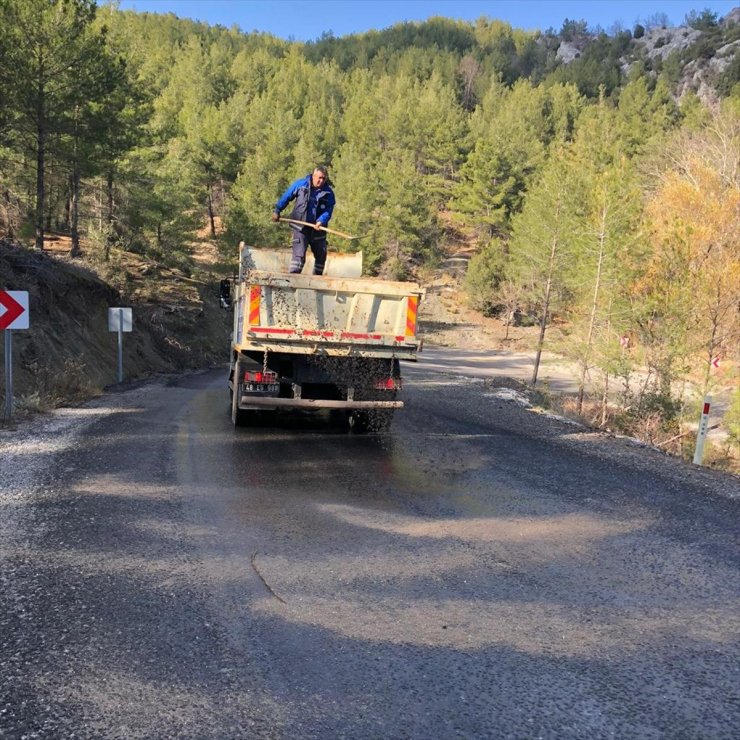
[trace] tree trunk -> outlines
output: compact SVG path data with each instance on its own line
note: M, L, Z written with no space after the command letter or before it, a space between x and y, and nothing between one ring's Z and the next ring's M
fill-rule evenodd
M718 283L716 287L717 293L717 301L710 318L712 326L712 330L708 348L708 354L704 377L703 390L702 395L705 396L708 392L711 375L712 362L715 356L719 343L717 339L721 312L720 308L721 302L721 285Z
M104 251L104 260L107 262L110 258L110 251L113 244L115 230L114 227L114 191L113 186L114 180L113 169L111 166L108 170L106 180L106 188L107 206L106 223L107 227L106 231Z
M80 183L79 128L78 124L79 116L79 107L76 109L73 144L73 170L70 178L71 222L71 247L70 256L78 259L81 255L78 226L79 226L79 193Z
M540 330L538 339L536 355L534 365L532 378L531 382L532 386L536 385L538 373L544 341L549 310L552 281L552 253L551 256L551 267L548 274L543 305L543 311L540 323Z
M603 427L606 422L608 414L608 396L610 376L608 370L604 374L604 389L602 397L601 412L601 426ZM611 332L611 324L613 300L610 299L607 317L607 325L606 330L607 342Z
M71 216L73 193L74 186L73 183L73 174L69 175L67 187L67 196L65 199L64 218L63 227L64 231L69 232L70 230Z
M44 246L44 205L45 185L44 181L45 153L45 133L42 121L38 123L37 130L37 165L36 188L35 219L35 247L43 252Z
M114 178L112 166L107 173L106 190L107 188L107 213L106 220L109 227L113 226L114 216L114 193L113 188Z
M79 217L79 193L80 177L78 163L75 160L74 171L72 176L71 215L71 237L72 243L70 255L73 258L79 258L82 254L80 244L78 227Z
M599 295L600 291L605 249L605 222L607 209L604 207L601 218L601 230L598 235L599 239L599 252L598 259L589 325L586 343L586 350L581 362L581 372L579 380L579 388L576 412L580 415L582 411L584 396L586 375L588 371L589 365L588 365L591 353Z
M7 215L7 234L8 238L11 242L15 240L16 236L14 219L13 214L13 206L11 200L10 192L6 187L3 192L3 198L5 202L5 208Z
M98 225L98 231L101 232L103 231L103 189L102 178L98 178L98 201L97 205Z
M532 386L536 385L547 324L547 320L549 311L553 278L558 247L558 231L553 236L552 240L548 266L548 271L543 304L543 312L540 324L540 329L532 378L531 382ZM555 218L559 219L560 206L556 210Z
M209 184L208 188L207 199L208 212L210 227L211 234L211 238L215 240L216 238L215 219L214 214L213 203L212 188Z

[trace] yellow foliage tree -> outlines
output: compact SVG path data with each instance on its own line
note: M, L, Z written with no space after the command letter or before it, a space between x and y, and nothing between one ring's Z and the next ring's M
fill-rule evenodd
M716 116L711 126L701 132L682 135L674 148L670 166L665 172L647 208L653 252L643 277L642 290L650 299L651 320L658 322L662 328L662 359L682 359L702 363L704 392L708 388L713 359L719 356L737 359L740 335L740 119L731 110Z

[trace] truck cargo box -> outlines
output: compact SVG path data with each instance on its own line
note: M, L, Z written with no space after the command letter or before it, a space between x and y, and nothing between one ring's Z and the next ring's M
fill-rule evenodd
M234 316L231 362L232 416L237 424L242 410L296 408L327 408L351 410L387 409L401 408L403 403L395 398L401 384L399 359L415 361L421 345L417 332L417 314L424 290L414 283L360 277L362 269L361 254L328 256L324 275L288 274L290 251L259 249L241 245L239 276L233 298Z
M236 350L258 349L306 354L351 355L415 360L419 345L417 334L417 313L424 290L414 283L385 281L377 278L348 277L330 274L344 268L350 274L361 271L361 255L330 255L327 261L327 274L319 276L270 271L261 268L271 265L287 264L291 252L278 253L274 250L259 250L243 247L236 303L233 343Z

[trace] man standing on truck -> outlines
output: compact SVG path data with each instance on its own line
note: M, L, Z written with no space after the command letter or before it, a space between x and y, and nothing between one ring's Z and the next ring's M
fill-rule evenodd
M308 226L293 224L292 255L289 273L300 273L304 266L307 249L310 245L314 258L314 275L323 275L327 252L326 233L319 229L327 227L335 205L335 196L328 177L327 168L318 165L310 174L293 182L277 202L271 219L275 222L279 220L280 214L294 198L296 202L290 218L312 224Z

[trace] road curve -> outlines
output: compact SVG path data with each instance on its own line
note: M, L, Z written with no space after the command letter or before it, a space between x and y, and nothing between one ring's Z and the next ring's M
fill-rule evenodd
M739 737L738 481L541 415L494 395L482 382L420 368L408 368L402 409L388 434L357 436L324 417L282 417L272 426L231 427L223 370L144 383L0 436L0 737L192 738L474 738Z

